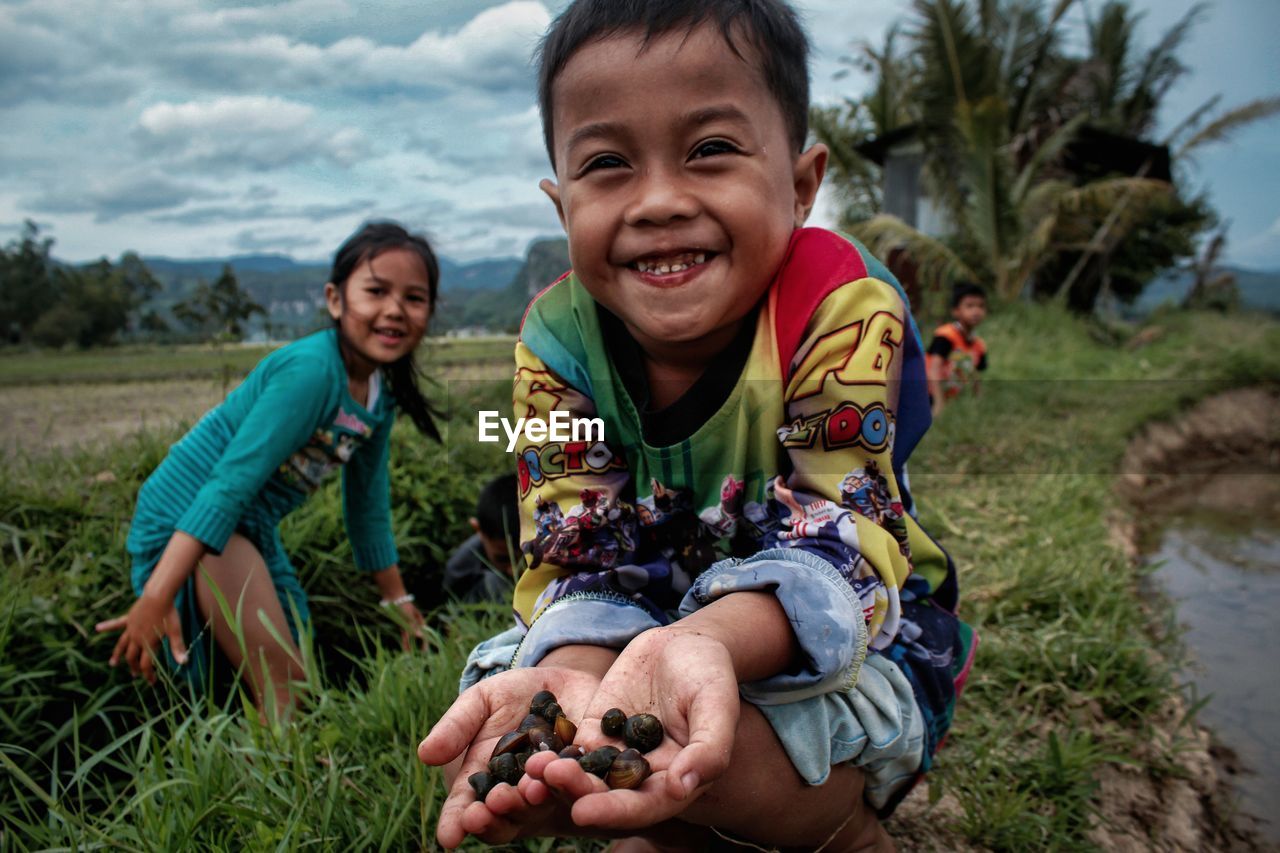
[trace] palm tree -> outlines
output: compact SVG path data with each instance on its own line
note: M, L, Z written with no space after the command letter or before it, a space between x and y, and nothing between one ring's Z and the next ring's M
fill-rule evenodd
M879 54L864 47L868 71L888 67L894 76L858 102L849 101L844 116L829 113L815 124L815 133L833 147L834 179L867 183L866 171L845 163L846 150L874 129L880 116L916 124L929 154L924 183L949 216L951 233L940 239L925 235L895 217L852 206L844 225L882 257L904 248L918 266L917 276L937 294L945 281L967 278L990 283L997 298L1012 299L1027 291L1038 274L1076 259L1056 290L1060 298L1090 279L1075 307L1090 308L1102 282L1110 281L1109 262L1127 234L1160 222L1174 223L1189 234L1152 252L1146 263L1160 265L1193 251L1191 237L1212 219L1203 200L1184 201L1167 182L1149 179L1150 162L1133 175L1072 182L1057 161L1084 122L1133 136L1150 132L1162 96L1186 70L1175 55L1202 10L1196 6L1163 36L1152 51L1139 55L1132 37L1138 17L1120 0L1109 1L1096 19L1087 20L1089 52L1083 59L1066 56L1060 48L1058 26L1075 0L1056 0L1047 14L1040 0L915 0L908 54L896 59L891 39ZM1173 149L1181 160L1196 147L1280 109L1274 98L1225 113ZM1164 141L1172 147L1217 104L1210 102ZM905 110L873 111L887 92L905 92ZM860 126L848 118L863 115ZM872 197L861 188L855 196Z

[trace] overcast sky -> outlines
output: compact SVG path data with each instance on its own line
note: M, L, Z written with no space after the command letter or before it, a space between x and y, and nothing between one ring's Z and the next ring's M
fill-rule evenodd
M391 217L429 233L442 253L457 260L521 254L531 239L560 233L553 210L536 183L551 172L543 149L528 57L562 0L292 0L269 2L202 0L0 0L0 241L12 240L25 218L35 219L56 242L55 255L71 261L118 255L125 249L180 258L274 251L305 260L325 259L367 217ZM1168 99L1163 121L1170 125L1217 91L1229 105L1280 91L1279 3L1274 0L1217 0L1181 54L1194 71ZM1234 263L1280 268L1280 121L1272 121L1207 150L1185 174L1231 222L1228 256ZM818 103L861 93L867 81L856 73L836 80L840 57L861 39L879 40L888 25L910 7L905 0L799 0L815 47L812 77ZM1136 0L1146 11L1141 40L1149 45L1191 6L1191 0Z

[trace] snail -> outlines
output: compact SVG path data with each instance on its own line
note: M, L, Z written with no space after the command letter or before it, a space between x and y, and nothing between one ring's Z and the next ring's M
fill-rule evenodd
M504 734L495 745L487 770L472 774L467 780L481 802L498 783L516 785L524 772L526 760L536 751L551 750L561 758L576 759L584 771L603 779L611 789L629 789L637 787L651 774L649 762L640 754L655 749L663 741L664 731L661 723L654 715L643 713L628 717L619 708L610 709L601 718L601 730L606 736L623 738L628 748L624 750L609 745L587 752L582 746L573 744L578 728L564 713L552 691L543 690L536 693L529 704L529 711L516 730Z
M483 771L475 773L468 777L468 782L474 790L478 801L483 802L497 782L489 773Z
M620 753L613 761L607 773L604 778L607 785L612 789L630 789L638 787L650 773L650 767L646 759L635 748L630 748Z
M614 760L621 752L614 746L605 746L583 755L578 760L579 764L585 772L604 779L608 773Z
M626 714L617 708L612 708L605 712L601 719L601 730L607 736L621 738L623 733L626 720Z
M509 752L500 754L492 758L489 763L489 773L496 781L505 782L513 786L518 782L523 772L520 762L515 754Z
M651 751L660 745L664 736L664 731L661 723L656 716L645 713L641 713L627 718L624 726L623 739L628 746L643 752Z

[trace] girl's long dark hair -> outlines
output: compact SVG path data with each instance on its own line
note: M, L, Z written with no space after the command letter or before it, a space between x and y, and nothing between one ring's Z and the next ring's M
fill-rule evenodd
M419 256L428 274L429 302L432 315L436 307L439 285L439 265L435 254L424 237L409 232L399 224L392 222L369 222L345 241L335 255L329 281L337 286L345 303L345 287L350 276L359 265L390 249L405 249ZM382 369L398 408L410 417L420 432L440 442L441 436L434 419L442 414L424 396L418 384L420 373L415 362L414 353L410 353ZM345 342L339 321L335 320L340 346Z

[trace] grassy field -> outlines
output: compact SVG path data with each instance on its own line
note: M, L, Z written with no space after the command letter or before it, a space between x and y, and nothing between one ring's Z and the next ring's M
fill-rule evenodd
M326 490L286 523L284 541L311 595L316 627L309 700L293 725L260 726L234 691L192 702L178 684L151 691L104 665L112 641L91 634L95 621L125 610L131 600L122 541L137 487L162 457L175 432L163 428L88 449L9 456L0 490L0 850L96 847L136 849L431 849L440 777L417 763L412 749L455 694L457 673L468 648L503 622L501 609L437 607L429 651L399 653L396 628L380 613L372 585L354 581L336 492ZM952 406L916 452L911 475L925 525L950 550L960 569L963 614L982 634L978 660L927 792L888 827L907 849L1086 850L1112 817L1099 795L1099 778L1118 765L1157 779L1182 775L1188 722L1168 718L1179 689L1170 657L1152 652L1162 617L1145 606L1136 574L1107 536L1107 520L1118 508L1112 487L1124 444L1149 420L1172 416L1201 397L1230 386L1280 382L1280 328L1263 318L1186 315L1158 316L1140 349L1126 331L1108 331L1044 309L1019 306L1000 312L985 330L993 362L984 395ZM476 489L505 460L494 445L427 446L402 422L394 437L392 482L396 529L410 585L423 603L434 601L435 576L450 544L462 539ZM505 408L503 382L461 382L450 386L454 430L463 430L477 408ZM434 354L476 380L495 372L466 366L494 362L508 342L449 342ZM176 382L157 354L140 353L118 375ZM107 355L58 355L66 373L103 369ZM4 377L40 372L33 355L17 368L0 358ZM181 353L176 370L203 373Z
M56 384L94 384L196 379L232 383L243 377L274 347L256 344L229 344L225 345L187 345L166 347L126 346L98 350L34 351L0 351L0 387L21 387ZM510 359L514 340L510 335L480 338L427 338L423 344L423 362L442 367L506 362Z

